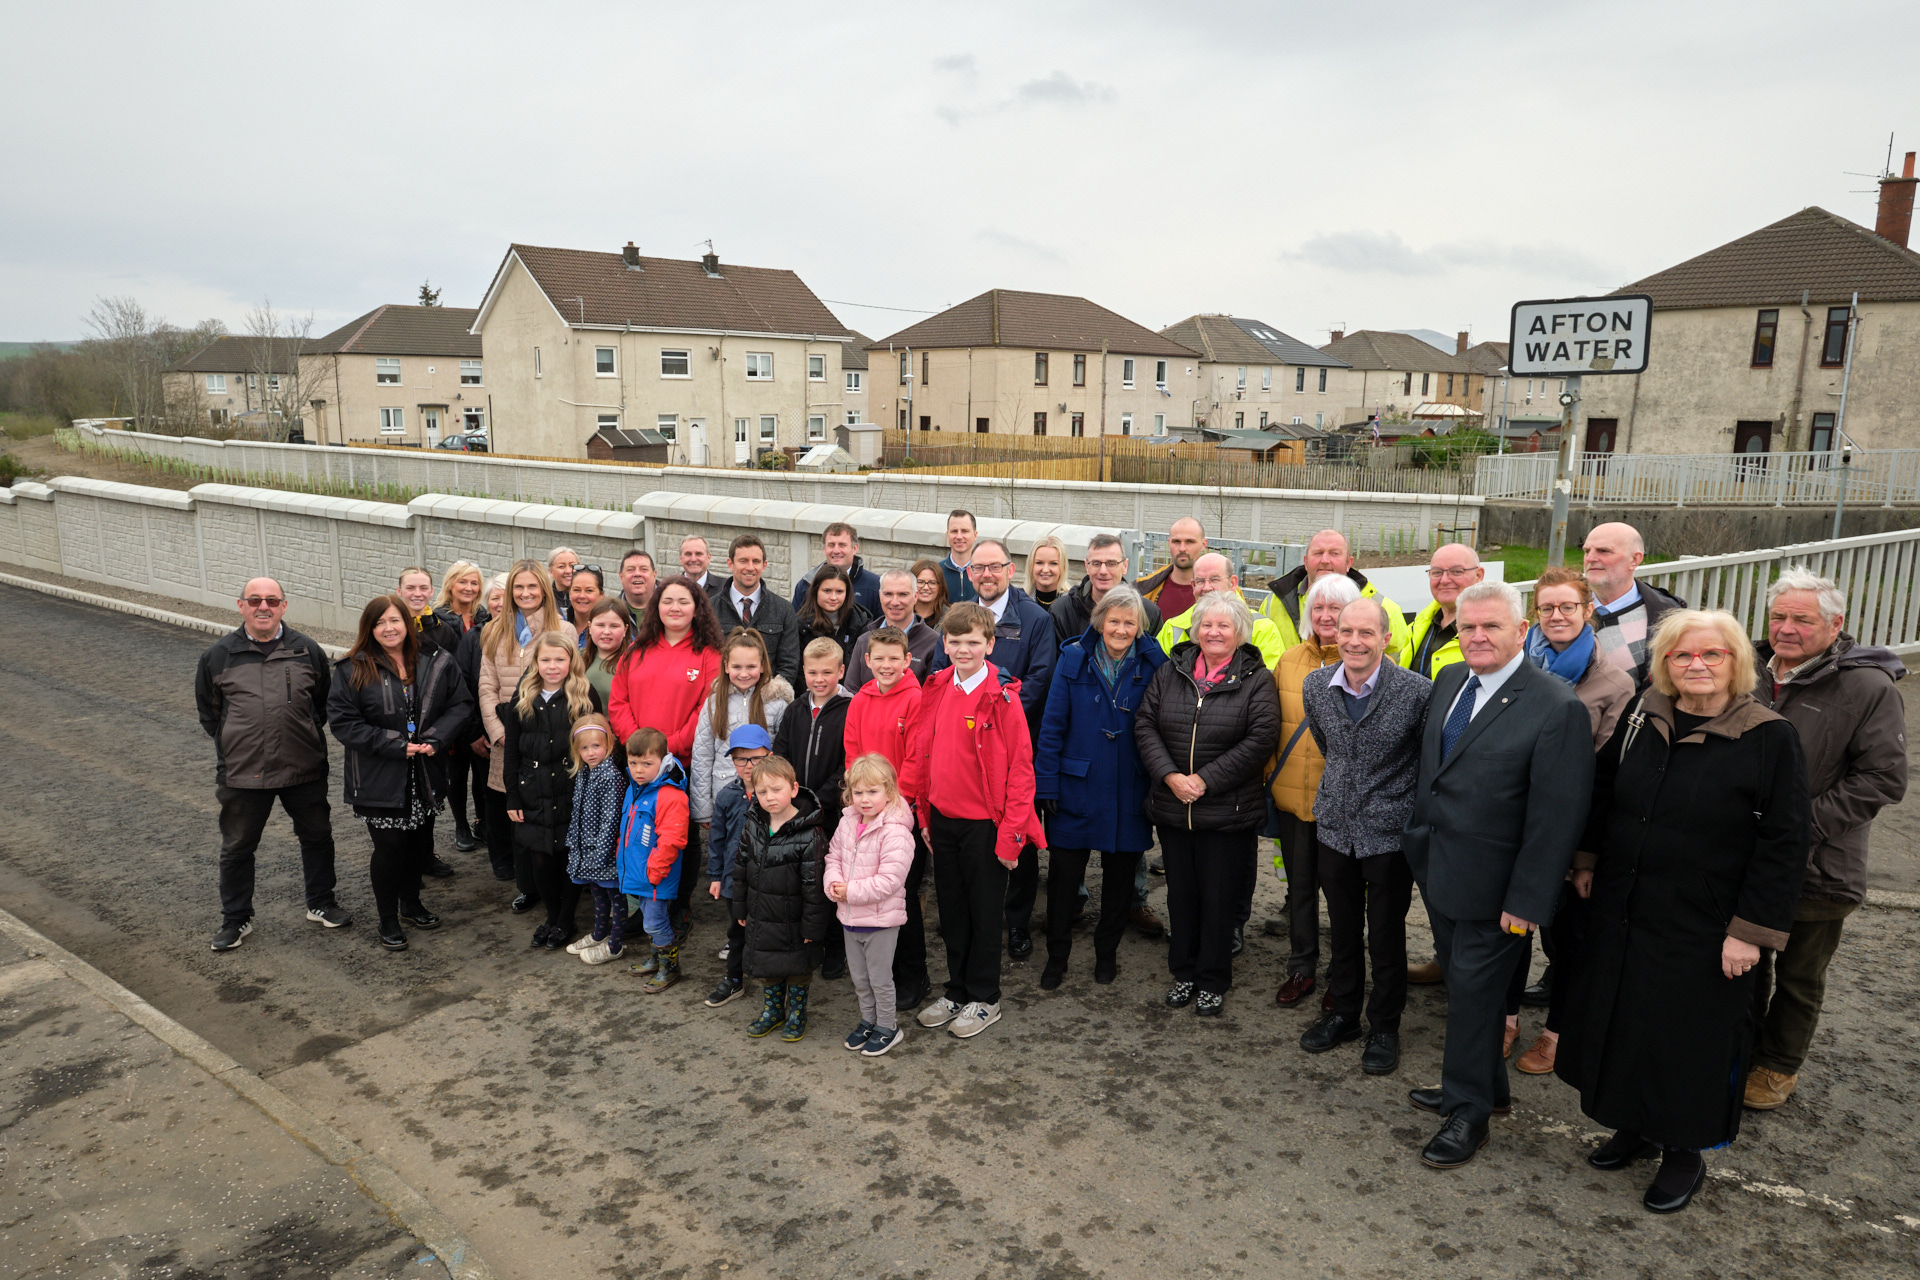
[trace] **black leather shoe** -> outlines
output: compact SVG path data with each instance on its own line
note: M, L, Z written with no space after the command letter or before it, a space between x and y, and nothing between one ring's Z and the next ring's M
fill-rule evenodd
M492 871L496 881L509 882L516 879L516 874L513 866L495 866Z
M1064 964L1057 966L1049 960L1041 975L1038 984L1042 990L1054 990L1061 986L1066 969Z
M397 923L389 926L384 924L380 927L379 936L380 943L386 950L395 951L408 949L408 942L404 933Z
M1651 1157L1659 1152L1658 1146L1636 1134L1621 1130L1589 1154L1587 1161L1591 1167L1604 1171L1616 1171L1625 1168L1636 1160Z
M1539 1008L1549 1007L1551 1001L1552 979L1553 968L1550 964L1544 971L1540 979L1523 990L1521 1002L1524 1006Z
M399 918L404 923L423 930L437 929L441 923L440 919L429 910L419 900L409 904L404 902L399 909Z
M530 948L538 949L545 945L551 927L543 923L536 928L530 940Z
M1690 1155L1698 1163L1693 1179L1684 1191L1671 1193L1662 1190L1659 1176L1648 1188L1643 1197L1643 1205L1649 1211L1656 1214L1673 1214L1685 1209L1704 1182L1705 1170L1704 1160L1696 1153L1673 1153L1673 1155Z
M571 939L573 935L572 931L560 926L549 926L542 945L549 951L557 951L562 949Z
M458 873L454 867L436 856L431 858L424 869L424 874L434 878L445 879L455 877Z
M1093 979L1096 984L1105 985L1113 983L1117 976L1117 961L1113 958L1096 958L1093 975Z
M1429 1142L1420 1155L1421 1162L1429 1167L1443 1170L1460 1168L1471 1162L1481 1148L1487 1144L1490 1134L1489 1126L1483 1123L1476 1125L1469 1122L1463 1114L1456 1114L1446 1120L1439 1131Z
M1230 955L1238 957L1244 950L1245 946L1244 931L1243 927L1236 927L1233 931L1230 946Z
M1327 1013L1314 1022L1300 1037L1300 1047L1308 1053L1320 1053L1328 1051L1340 1044L1360 1037L1362 1029L1358 1019L1337 1013Z
M520 894L513 899L510 905L510 909L513 914L524 914L540 904L540 898L536 895Z
M1416 1108L1436 1115L1441 1114L1442 1098L1442 1089L1438 1087L1416 1088L1409 1091L1408 1100ZM1504 1117L1511 1114L1511 1097L1504 1099L1497 1099L1491 1114Z
M1366 1075L1381 1076L1393 1073L1399 1065L1400 1053L1398 1036L1396 1032L1377 1031L1368 1035L1361 1061L1361 1069Z
M922 982L912 986L896 986L896 1007L900 1009L915 1009L924 1005L930 996L932 988L929 983Z
M469 852L480 848L480 842L469 829L457 829L453 841L454 848L458 851Z
M1029 931L1021 929L1010 929L1008 937L1008 955L1014 959L1024 959L1032 955L1033 945Z

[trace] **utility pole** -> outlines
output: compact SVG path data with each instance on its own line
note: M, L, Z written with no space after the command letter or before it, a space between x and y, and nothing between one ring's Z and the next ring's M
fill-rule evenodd
M1099 420L1100 458L1098 475L1100 484L1106 483L1107 477L1104 460L1105 455L1107 374L1109 339L1103 337L1101 347L1101 395Z
M1553 486L1552 509L1552 526L1546 562L1549 567L1561 564L1564 557L1576 443L1575 435L1576 411L1580 396L1581 376L1573 373L1565 378L1565 388L1560 398L1562 406L1562 436L1560 469Z

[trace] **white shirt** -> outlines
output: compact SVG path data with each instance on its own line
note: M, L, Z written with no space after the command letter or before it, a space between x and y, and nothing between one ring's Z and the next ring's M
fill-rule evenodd
M982 600L976 601L989 609L993 614L996 626L1001 623L1010 600L1011 591L1006 591L993 602Z
M1503 667L1492 673L1479 676L1479 686L1476 699L1469 716L1469 721L1489 704L1494 696L1526 659L1524 649ZM1459 698L1466 695L1467 691L1463 682L1462 689L1450 706L1447 718L1451 718L1452 711L1458 704Z
M993 664L989 661L983 663L981 667L973 676L963 679L956 677L952 683L964 693L971 696L993 670Z
M1377 686L1386 661L1384 656L1360 688L1356 689L1351 686L1347 669L1344 662L1338 662L1338 669L1330 682L1332 686L1343 690L1355 698L1369 697Z
M751 602L751 607L757 612L764 584L763 580L750 595L743 595L735 584L729 587L729 593L732 599L736 613L742 612L743 606Z

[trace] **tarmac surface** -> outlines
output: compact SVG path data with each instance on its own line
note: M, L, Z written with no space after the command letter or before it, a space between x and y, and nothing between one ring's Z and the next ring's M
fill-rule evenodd
M1255 934L1218 1023L1163 1009L1164 947L1128 934L1115 985L1094 987L1084 934L1065 987L1040 993L1037 962L1006 964L1004 1021L967 1043L916 1028L888 1058L865 1061L838 1046L857 1013L850 984L816 982L812 1031L795 1046L745 1037L757 1000L710 1012L699 1005L720 970L721 914L702 894L683 985L649 998L625 969L527 949L534 922L506 913L511 891L442 832L440 852L463 872L426 895L447 926L390 955L375 942L362 827L336 802L341 900L357 923L330 933L304 921L293 832L277 813L261 849L255 932L236 953L207 950L218 921L213 753L191 706L192 667L208 636L0 586L0 904L208 1039L391 1167L457 1223L500 1276L1233 1276L1895 1276L1919 1267L1920 912L1867 907L1854 916L1831 975L1826 1013L1799 1095L1781 1112L1749 1116L1733 1148L1708 1156L1712 1181L1685 1214L1657 1219L1638 1204L1651 1168L1599 1175L1580 1159L1602 1137L1554 1078L1514 1077L1515 1112L1472 1166L1443 1175L1416 1160L1436 1122L1406 1106L1405 1090L1437 1080L1446 1000L1441 988L1413 989L1396 1076L1363 1078L1355 1045L1310 1058L1295 1043L1312 1014L1273 1007L1287 942ZM291 1205L355 1216L359 1194L248 1166L266 1122L138 1094L130 1104L113 1053L141 1062L145 1051L91 1025L62 1056L47 1046L65 1015L28 1016L72 1000L0 952L0 1108L7 1174L0 1203L0 1276L167 1272L13 1262L18 1194L51 1205L75 1150L124 1175L120 1196L164 1188L185 1221L238 1189L261 1192L259 1208L222 1217L235 1242ZM177 1275L384 1275L411 1239L372 1232L353 1260L172 1272ZM1912 803L1880 819L1875 883L1905 893L1920 888ZM33 1091L36 1066L59 1072L101 1058L78 1097ZM199 1159L143 1156L145 1129L173 1116L172 1140ZM128 1234L105 1221L74 1232L70 1250ZM1264 877L1254 918L1278 913L1279 889ZM12 1175L25 1163L37 1171L23 1193Z

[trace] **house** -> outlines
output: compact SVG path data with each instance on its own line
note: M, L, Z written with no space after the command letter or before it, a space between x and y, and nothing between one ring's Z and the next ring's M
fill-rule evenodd
M577 458L602 428L654 430L673 443L675 463L728 466L752 464L765 454L830 441L829 426L844 422L843 344L856 340L794 271L723 264L714 252L694 261L643 256L632 243L616 252L510 245L473 322L472 332L485 346L493 379L494 451Z
M1480 391L1478 411L1486 428L1498 435L1502 423L1513 425L1525 424L1526 429L1508 439L1525 439L1544 421L1549 431L1558 425L1561 409L1558 398L1565 388L1564 378L1514 377L1508 373L1509 343L1490 341L1471 345L1460 353L1469 365Z
M1163 336L1201 353L1202 410L1197 424L1205 428L1264 431L1276 423L1323 428L1335 422L1346 402L1348 366L1343 362L1258 320L1216 314L1194 315L1160 331Z
M1881 214L1876 231L1814 206L1622 288L1621 293L1649 295L1653 301L1647 369L1641 374L1586 378L1580 408L1586 449L1599 452L1754 454L1833 450L1842 433L1864 449L1920 447L1920 261L1909 246L1914 154L1907 154L1905 177L1886 176L1881 183ZM1903 194L1908 214L1896 215Z
M476 312L470 308L390 304L380 306L306 345L300 360L301 393L312 411L306 427L311 441L330 444L377 443L432 447L449 434L488 431L491 421L480 339L470 332Z
M1374 418L1400 420L1421 404L1444 403L1478 410L1477 398L1485 376L1476 374L1460 352L1466 350L1466 335L1461 333L1457 353L1448 353L1410 334L1363 329L1352 334L1334 330L1331 341L1319 350L1348 364L1351 370L1346 381L1348 393L1337 417L1329 416L1329 422L1349 423Z
M869 345L870 373L879 379L868 391L874 417L885 424L922 431L992 432L1081 437L1102 435L1160 436L1193 430L1202 396L1199 352L1081 297L994 288Z
M175 425L228 426L241 416L267 410L281 389L282 375L293 372L285 344L255 339L250 336L221 336L171 366L162 376L164 402Z
M868 410L869 399L867 390L868 360L866 348L871 340L854 330L851 340L842 344L841 358L842 406L841 425L847 425L872 422Z

